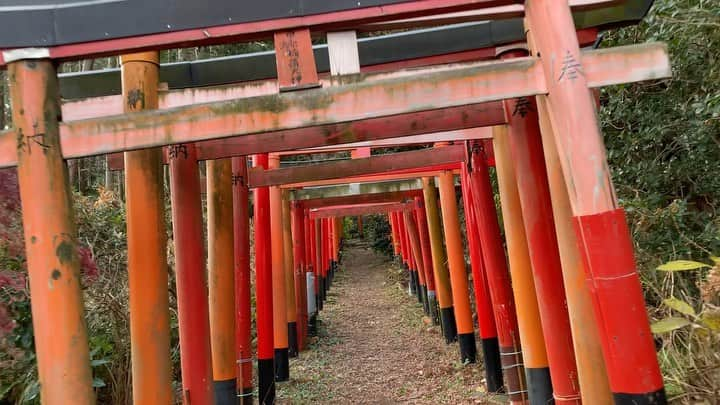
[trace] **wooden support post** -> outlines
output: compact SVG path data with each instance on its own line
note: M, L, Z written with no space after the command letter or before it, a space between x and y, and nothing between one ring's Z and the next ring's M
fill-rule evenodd
M474 211L482 252L490 294L494 310L505 383L512 402L525 402L528 398L528 390L543 389L547 384L526 384L526 373L530 382L534 381L535 376L547 375L547 364L540 326L533 281L529 271L520 275L512 274L513 288L511 286L507 266L487 164L487 158L482 150L472 148L470 157L471 169L470 182ZM506 213L503 202L504 221L509 247L524 230L521 225L517 232L514 226L511 231L507 220L519 210ZM513 273L519 267L512 262L524 257L509 250L510 269ZM535 343L525 350L526 341L525 336L532 338L527 344ZM528 372L527 368L540 368L538 372ZM501 199L505 195L500 188ZM545 375L540 366L544 365Z
M568 1L544 0L527 0L526 5L526 25L532 52L540 55L547 87L547 97L543 97L541 114L551 130L564 177L575 224L575 231L593 294L596 318L599 323L610 386L617 404L663 404L667 401L647 315L641 286L634 259L633 246L623 209L618 205L607 163L605 148L596 115L594 102L581 58L577 36L570 34L575 29Z
M475 302L478 324L482 345L484 365L486 376L486 383L488 392L499 392L503 390L503 379L497 331L492 304L487 283L485 266L483 261L478 229L474 213L474 202L469 183L469 175L467 166L463 165L461 176L466 232L466 236L471 263Z
M253 219L254 225L255 247L256 297L258 379L258 403L263 404L273 404L275 400L274 332L274 323L272 261L270 227L270 203L268 186L254 189L254 199L253 203L254 211ZM267 169L269 160L267 153L253 156L253 166Z
M171 145L168 150L170 173L173 231L175 246L176 276L181 363L184 404L213 404L212 378L207 283L205 275L205 255L203 239L203 219L200 189L199 169L194 144Z
M356 219L357 225L358 234L360 238L360 239L364 239L363 219L362 216L357 216L357 221Z
M410 246L410 253L412 257L418 279L417 292L419 302L423 305L423 309L429 316L429 309L427 301L427 288L424 273L424 266L420 244L419 232L413 212L409 211L403 211L404 221L406 225L408 233L408 238Z
M237 376L236 369L235 342L234 249L233 222L229 220L233 215L232 164L230 159L206 161L207 200L208 256L208 288L213 381L216 405L228 405L236 403Z
M128 265L133 401L138 404L169 403L173 400L172 369L170 355L170 333L167 258L167 235L166 231L162 148L155 148L124 153L125 171L126 208L128 244ZM125 112L158 108L158 56L156 52L135 54L121 56L123 104Z
M322 228L321 223L322 219L315 219L313 225L315 260L315 282L317 305L318 311L323 310L324 296L324 280L322 266L323 268L323 259Z
M549 366L540 316L531 262L518 191L518 187L507 141L507 129L503 127L495 127L494 148L497 174L510 267L520 335L523 351L523 357L527 379L528 393L531 402L538 401L544 402L553 400L553 387L551 382ZM471 156L478 155L476 160L483 159L482 152L478 147L473 147ZM483 168L473 166L474 176L484 176Z
M291 214L290 203L287 195L287 191L282 191L282 222L283 230L282 234L283 238L284 254L283 261L285 277L286 307L288 344L288 353L289 357L297 357L299 349L298 339L299 335L298 326L298 313L295 282L294 262L295 264L292 234Z
M251 272L250 265L249 190L247 184L247 157L234 157L232 161L233 209L234 239L234 276L236 323L236 338L235 342L238 381L237 386L238 403L242 405L252 404L252 393L253 389L252 376L251 308Z
M565 258L561 256L558 243L567 242L565 233L561 242L556 236L556 229L538 119L537 106L533 97L504 101L508 120L508 136L512 161L514 165L523 217L527 234L531 261L536 275L536 285L553 285L552 291L543 292L538 288L538 300L541 306L550 304L552 308L566 308L570 316L555 320L564 322L567 317L569 325L557 325L555 321L550 327L556 337L560 338L561 359L554 358L557 354L548 342L548 328L544 316L542 321L545 335L555 396L568 401L573 394L563 394L556 381L554 367L564 364L565 370L561 369L557 371L564 380L573 375L567 367L577 368L577 381L572 379L569 391L575 391L575 397L580 394L583 403L610 404L612 400L597 326L592 308L590 292L584 281L584 272L574 236L570 231L570 245L566 245ZM567 211L558 213L569 221L563 221L573 231L567 199L563 198ZM564 282L564 295L558 295L557 283L562 275ZM568 358L568 342L573 342L575 359ZM502 54L506 57L524 56L526 51ZM542 272L546 275L539 280L538 272ZM563 195L567 195L563 185L560 191ZM572 340L568 335L572 332Z
M453 175L451 171L445 171L439 175L439 190L444 232L446 243L455 316L462 362L476 362L476 346L470 304L466 270L459 221Z
M21 60L10 64L8 73L13 124L18 134L16 146L18 162L18 172L31 299L32 317L42 403L47 404L95 404L80 279L80 263L77 252L78 243L67 171L61 152L59 136L60 98L56 70L50 60Z
M534 128L524 124L528 117L537 117L529 110L534 110L534 103L526 98L513 100L505 100L505 106L510 124L505 131L496 131L496 143L503 142L503 153L510 153L502 158L514 163L514 176L517 183L516 190L521 209L520 213L515 213L525 230L526 244L532 270L553 391L552 396L556 403L569 404L580 404L581 397L571 331L561 267L554 227L551 204L536 119Z
M317 322L318 307L316 269L315 238L315 230L314 221L310 219L309 209L305 208L303 203L303 218L305 226L305 239L306 253L305 258L308 267L306 271L307 278L306 279L307 291L306 295L307 301L308 320L307 327L308 336L317 336Z
M304 213L301 203L297 201L293 201L290 206L291 212L291 247L293 250L293 279L295 291L295 302L297 317L297 330L298 350L304 350L307 333L308 318L306 274L309 267L306 261L306 239Z
M434 278L432 256L430 241L427 224L427 218L424 201L421 197L415 197L415 208L414 213L417 223L419 233L427 290L427 298L429 310L429 315L434 325L439 325L439 318L437 302L436 289Z
M451 343L457 339L457 329L455 323L452 295L448 269L446 265L446 256L444 247L443 247L440 217L438 206L438 197L433 178L426 177L422 179L424 201L426 209L428 232L430 240L430 244L433 263L434 280L436 285L436 290L440 312L440 318L442 330L447 344Z
M286 298L286 281L284 263L284 250L282 208L282 190L277 186L270 186L269 190L270 210L270 227L272 262L272 282L274 345L275 367L275 382L280 382L289 380L288 328ZM270 154L269 159L269 169L279 168L280 163L280 155Z
M393 253L394 257L397 257L399 253L399 245L397 227L397 221L395 212L388 212L388 219L391 226L391 236L393 249Z
M400 236L401 246L401 254L402 264L408 272L408 292L410 296L416 294L417 289L417 285L415 277L411 267L411 263L408 252L408 248L407 230L405 222L404 216L402 212L398 212L398 220Z

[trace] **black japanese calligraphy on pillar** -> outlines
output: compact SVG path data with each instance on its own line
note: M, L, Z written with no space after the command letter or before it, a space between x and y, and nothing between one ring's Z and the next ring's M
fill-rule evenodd
M572 53L568 50L562 60L561 72L557 80L560 82L570 79L569 80L573 81L579 77L579 76L584 74L581 63L577 59Z
M300 67L298 44L295 38L294 32L290 32L282 43L281 48L283 53L287 59L291 74L291 80L293 85L296 85L302 81L302 73Z
M188 157L188 151L187 146L183 144L178 144L180 145L174 145L168 146L168 155L169 159L175 159L180 158L187 159Z
M530 102L527 97L520 97L516 99L515 106L511 116L519 115L524 118L528 113L531 110L532 106Z

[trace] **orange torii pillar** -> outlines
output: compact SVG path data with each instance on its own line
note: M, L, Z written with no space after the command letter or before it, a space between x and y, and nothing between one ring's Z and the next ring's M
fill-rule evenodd
M538 98L541 119L548 124L543 126L555 141L544 144L546 148L556 147L574 220L578 247L582 253L599 326L610 385L616 403L625 404L646 403L663 404L667 401L650 328L641 286L634 259L633 246L623 209L618 204L607 163L606 152L595 110L595 103L580 62L580 51L572 14L567 1L547 0L527 0L525 22L532 53L540 55L549 94Z
M405 222L403 213L398 211L397 215L399 228L398 228L400 236L401 260L401 264L408 272L408 292L410 296L416 294L417 288L417 281L411 268L411 264L408 253L408 242Z
M258 403L263 404L273 404L275 400L274 332L273 317L273 293L272 260L270 230L270 211L269 190L267 186L254 189L254 216L256 295L257 360L258 367ZM268 169L268 154L260 154L253 157L253 163L255 167L260 167Z
M172 368L170 358L170 338L167 249L162 148L124 152L127 227L128 243L128 265L133 403L170 403L173 397L172 378ZM131 112L143 109L154 109L158 107L158 55L155 51L121 56L124 112ZM143 99L138 98L137 94L144 94Z
M247 184L247 157L233 157L232 162L233 208L234 240L234 276L236 327L235 344L237 368L237 392L238 402L242 405L251 404L253 400L252 395L253 390L252 375L251 310L251 276L250 263L249 192Z
M440 313L441 328L447 344L449 344L457 340L457 331L453 307L452 294L448 269L446 265L446 256L443 244L437 192L433 178L423 177L423 196L426 210L427 222L433 265L433 272Z
M470 189L467 165L463 165L461 176L464 211L466 222L466 236L471 263L476 309L479 331L481 338L486 378L486 384L489 392L500 392L503 388L503 380L499 346L497 335L497 330L488 288L476 221L474 216L473 197Z
M424 265L422 260L422 256L420 244L419 232L413 212L407 210L403 212L404 221L406 225L408 233L408 237L410 244L411 255L412 255L416 273L418 276L418 297L420 302L423 306L423 309L426 314L429 314L429 310L426 292L427 289L424 274Z
M470 304L467 275L465 264L454 183L454 176L452 171L443 171L439 176L439 189L444 232L446 243L455 316L462 362L476 362L476 344Z
M575 357L572 367L577 363L577 381L583 402L596 404L613 403L602 353L599 333L592 308L590 292L584 282L584 269L580 261L574 237L569 241L573 244L565 247L565 259L561 258L558 240L556 236L552 203L546 170L536 104L534 98L522 98L514 100L504 100L508 123L508 135L511 159L514 165L523 217L527 234L531 260L536 273L545 266L546 276L554 279L541 281L535 285L549 285L552 280L555 304L565 303L570 316L568 320L572 332ZM561 363L547 341L548 337L546 323L543 317L543 325L552 375L554 363ZM523 50L502 54L505 58L526 56L527 52ZM564 274L564 296L560 297L557 283ZM553 324L552 329L556 335L563 332L560 325ZM552 304L552 299L539 299L541 306ZM553 375L553 386L558 397L558 383ZM570 339L561 335L562 345L566 345ZM559 370L561 376L568 375L567 370ZM564 351L570 349L565 346L559 346ZM565 358L566 363L571 359Z
M282 189L278 186L270 186L269 190L270 208L270 229L272 264L272 280L274 347L275 367L275 381L279 382L289 380L288 326L286 300L286 283L284 263L284 251L282 205ZM268 168L275 169L280 167L280 157L276 154L270 154Z
M391 234L393 250L393 254L396 259L399 254L399 244L397 226L397 222L395 212L388 212L388 220L391 226Z
M295 264L292 236L291 211L287 191L283 191L282 196L282 216L284 256L283 260L285 277L286 305L288 345L288 353L289 357L297 357L299 348L298 339L298 316L297 299L295 285Z
M293 279L295 290L295 303L297 315L297 330L298 350L304 350L307 333L308 321L307 277L306 272L309 267L306 262L306 244L304 212L301 203L297 201L293 201L290 206L291 210L291 243L293 251Z
M80 263L77 253L77 236L72 206L72 195L68 182L67 168L63 160L59 137L60 97L56 70L52 61L42 60L22 60L10 63L8 68L13 124L17 132L18 173L31 299L32 316L42 402L51 405L68 403L86 405L95 403L80 280ZM167 389L161 385L157 389Z
M538 375L548 377L546 371L547 363L542 336L537 313L537 304L531 275L527 274L525 278L520 278L513 273L512 289L508 271L487 164L487 157L479 147L473 147L470 156L471 171L469 176L474 213L475 224L478 228L478 234L497 328L503 376L511 402L525 402L528 398L528 390L535 388L545 393L547 384L526 384L526 369L535 365L529 362L537 358L537 362L544 365L545 372L527 373L529 383ZM525 231L521 227L519 231L506 231L509 249L518 234ZM519 257L513 252L509 250L510 270L517 268L512 262ZM508 228L509 215L502 220ZM529 334L535 340L529 341L523 338ZM537 343L528 349L524 347L532 342ZM500 193L501 199L504 195L501 188ZM522 350L527 353L524 357L521 349L522 340ZM550 382L547 377L540 380ZM506 206L503 202L503 214ZM519 298L526 298L523 302ZM528 324L531 320L536 322Z
M175 245L178 316L183 394L183 403L202 404L213 404L212 376L207 287L205 273L205 253L203 243L203 222L199 172L196 148L194 143L168 146L168 156L170 173L173 231Z
M427 225L427 218L424 201L421 197L415 197L415 217L417 222L421 246L421 251L423 260L426 284L427 288L427 298L429 310L429 315L434 325L439 325L439 319L436 289L435 284L430 240Z
M315 282L318 311L322 310L325 296L323 270L322 272L323 263L323 259L322 226L320 217L314 220L314 230L313 235L316 267L315 270Z
M234 251L233 222L229 220L233 215L232 164L230 159L206 161L208 250L208 276L211 346L214 393L216 405L236 404L237 375L236 370L235 336Z
M513 163L521 209L521 216L527 239L527 246L536 289L537 298L555 403L580 404L580 389L569 319L557 242L554 227L552 210L545 172L536 115L534 113L534 104L527 98L504 101L506 116L509 123L507 131L494 131L505 137L511 132L510 147L511 156L503 156ZM503 53L504 58L523 55L519 50ZM529 150L530 137L534 138L534 150ZM530 122L530 118L535 118L535 125Z
M307 288L308 318L307 330L308 336L317 336L318 297L316 268L315 237L315 231L314 220L310 219L309 209L303 207L303 216L305 227L306 262L308 266L306 273Z

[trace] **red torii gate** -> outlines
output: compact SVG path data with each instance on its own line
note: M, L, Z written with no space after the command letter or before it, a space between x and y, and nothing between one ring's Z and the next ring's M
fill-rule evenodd
M47 51L18 50L2 53L10 74L14 130L0 135L0 165L18 165L42 393L45 401L91 403L93 398L74 247L71 201L64 173L63 158L149 148L171 144L274 131L309 130L326 125L344 125L363 120L526 96L537 96L545 150L550 177L561 181L551 183L554 212L564 201L572 213L563 225L575 229L565 237L577 239L577 252L588 275L612 390L618 403L661 403L665 400L624 217L614 195L589 87L660 77L670 74L664 47L655 45L580 53L567 1L527 0L525 14L532 57L494 63L436 67L406 73L369 75L329 88L186 107L61 123L55 69L48 59L110 52L120 49L167 46L183 39L207 40L198 33L146 37L149 41L110 40L83 46L54 47ZM198 230L199 212L195 146L171 147L173 174L173 212L178 238L191 238L202 233ZM345 23L477 7L476 2L434 0L399 4L383 8L368 8L365 13L337 13L335 21ZM131 80L146 73L152 76L153 57L133 55L124 58L127 78L124 96L129 111L154 107L153 83ZM208 369L197 369L183 377L199 376L197 382L182 380L199 404L207 397ZM198 252L193 250L177 262L183 285L197 281L181 261L197 267ZM159 162L159 152L133 152L139 163ZM231 28L231 38L237 38L260 26L244 25ZM277 36L305 38L308 29L297 29ZM207 320L190 318L183 324L206 329ZM288 20L277 25L265 24L264 29L288 28ZM407 105L407 100L428 97L422 105ZM306 70L311 66L301 58L292 60ZM292 78L280 88L295 85L306 87L309 83L295 83ZM514 2L487 0L484 5L500 5ZM269 385L261 399L271 401ZM309 18L303 24L308 25L324 20ZM201 245L194 240L185 244L195 249ZM62 317L50 316L63 307ZM265 209L257 197L256 208Z

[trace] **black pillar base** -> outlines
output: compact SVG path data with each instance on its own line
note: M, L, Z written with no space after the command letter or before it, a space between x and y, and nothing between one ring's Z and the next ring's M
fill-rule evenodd
M298 348L298 344L297 323L295 322L288 322L288 353L289 357L297 357L299 352Z
M457 340L457 332L455 318L454 314L454 310L452 306L440 309L441 327L447 344L451 344Z
M274 350L275 360L275 378L276 382L283 382L289 380L289 357L287 348L277 348Z
M553 390L548 367L538 368L533 368L525 367L528 390L528 395L531 405L540 404L554 403L553 394Z
M471 333L458 334L458 338L460 350L461 361L464 363L476 363L477 351L474 332L469 332Z
M308 336L316 337L318 335L317 326L317 316L318 315L314 314L309 317L308 322Z
M428 298L427 293L427 287L421 285L421 295L422 295L421 299L423 307L424 312L427 316L428 315L430 314L430 310Z
M253 396L253 390L251 387L247 387L242 389L242 390L237 392L237 402L235 402L239 405L251 405L254 403Z
M666 393L663 387L659 390L651 393L635 394L617 393L613 393L614 403L617 405L667 405Z
M417 295L417 282L415 277L415 273L412 271L408 270L409 274L409 282L410 290L411 294L416 295Z
M428 291L428 306L430 311L429 315L432 321L433 325L439 325L440 321L439 316L439 311L435 293L434 291Z
M497 337L482 339L482 347L486 378L487 391L491 393L498 393L504 391L502 368L500 357L499 343Z
M275 401L275 372L274 359L258 359L257 363L258 365L258 385L259 389L258 396L258 403L264 405L272 405Z
M213 381L213 387L215 403L217 405L234 405L236 402L236 378L227 380Z

